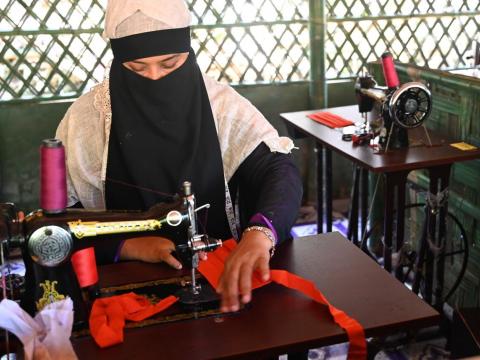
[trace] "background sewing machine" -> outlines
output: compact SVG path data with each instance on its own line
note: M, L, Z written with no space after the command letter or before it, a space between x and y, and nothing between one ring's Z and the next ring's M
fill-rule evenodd
M107 241L112 236L160 231L175 242L177 255L184 265L191 268L191 279L175 286L181 302L190 306L217 300L214 291L207 286L198 284L196 270L200 251L212 251L223 243L198 232L197 211L209 205L196 207L195 199L190 182L184 182L180 193L172 203L161 203L144 212L89 211L81 209L68 209L52 214L39 210L27 215L24 219L20 219L14 205L10 203L0 204L0 242L2 250L2 268L5 264L5 258L12 249L20 248L26 269L25 280L25 291L21 298L21 306L32 315L40 310L48 303L69 296L74 301L75 319L77 325L88 319L88 304L92 299L85 296L85 291L81 289L72 265L72 255L78 251L92 246L94 241ZM92 291L89 296L99 295Z
M382 56L382 65L386 86L379 86L372 76L367 74L358 78L355 85L355 91L360 113L364 114L365 123L356 132L357 138L377 138L374 142L382 150L409 147L408 130L421 126L429 116L432 108L432 99L430 91L425 85L419 82L410 82L400 85L391 54L385 52ZM367 120L367 113L371 113L369 124Z

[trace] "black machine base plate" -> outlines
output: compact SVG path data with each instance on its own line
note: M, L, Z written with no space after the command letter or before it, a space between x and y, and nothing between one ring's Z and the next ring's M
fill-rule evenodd
M104 288L100 290L100 297L107 297L124 294L130 292L146 296L153 304L170 295L174 295L179 297L179 301L166 310L143 321L137 322L127 322L125 328L135 328L158 324L212 316L220 318L227 315L219 311L219 299L215 291L204 278L200 277L195 281L202 288L198 296L191 293L190 277L180 277L178 278L168 279L124 285L115 287ZM89 335L88 324L76 324L72 336L73 338Z

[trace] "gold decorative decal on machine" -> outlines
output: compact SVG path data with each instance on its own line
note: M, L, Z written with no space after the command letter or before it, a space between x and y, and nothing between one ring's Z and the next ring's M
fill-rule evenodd
M95 221L83 222L80 220L68 222L69 230L79 239L86 237L91 237L101 235L135 232L152 231L160 229L163 223L159 220L152 219L148 220L119 221L113 222L101 222Z
M65 299L65 296L61 294L56 291L55 286L59 282L55 281L45 280L44 284L43 282L38 285L43 288L43 296L36 303L37 310L40 311L47 305L54 302Z

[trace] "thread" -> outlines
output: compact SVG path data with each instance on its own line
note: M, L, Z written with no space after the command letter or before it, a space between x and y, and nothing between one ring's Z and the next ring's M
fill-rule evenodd
M40 205L46 214L55 214L65 212L67 204L66 166L65 163L65 150L60 140L54 139L47 139L42 142L40 150L41 164L40 162L41 172Z
M73 268L75 272L79 283L81 288L83 288L94 285L98 282L98 275L94 249L93 246L85 249L80 250L74 253L71 258Z
M389 89L393 88L397 88L400 84L400 83L394 64L392 55L388 52L385 52L382 56L382 64L384 76L386 84Z

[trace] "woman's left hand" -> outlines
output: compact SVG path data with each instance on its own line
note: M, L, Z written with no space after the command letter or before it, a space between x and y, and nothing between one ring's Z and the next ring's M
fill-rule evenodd
M244 232L241 240L229 256L227 260L216 291L221 295L221 304L220 308L222 312L228 312L240 310L240 302L244 304L250 302L251 298L252 278L254 271L258 271L263 281L268 281L270 276L269 264L270 256L271 241L262 231L255 231Z

